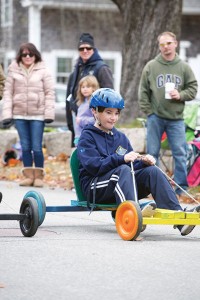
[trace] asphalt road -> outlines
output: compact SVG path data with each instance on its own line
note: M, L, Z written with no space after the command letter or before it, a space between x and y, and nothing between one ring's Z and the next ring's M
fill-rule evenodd
M113 221L109 212L94 212L90 215L86 212L68 213L47 213L44 221L33 238L27 238L23 237L19 228L18 221L0 221L0 300L51 300L55 299L62 300L91 300L119 300L123 299L168 300L199 300L200 288L199 282L200 274L199 250L200 246L200 227L196 227L188 237L182 237L178 231L169 226L149 225L141 235L142 241L125 242L118 236ZM18 212L23 197L30 188L20 187L15 183L4 182L0 181L0 190L3 194L3 200L0 206L0 213L9 213ZM47 205L67 205L70 199L76 199L75 193L59 189L52 190L48 188L37 189L43 194Z

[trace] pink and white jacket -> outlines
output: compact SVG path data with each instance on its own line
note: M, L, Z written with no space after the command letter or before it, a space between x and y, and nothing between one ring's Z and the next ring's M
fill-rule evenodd
M25 71L24 67L14 61L10 65L8 69L8 74L5 83L3 98L2 120L9 119L23 118L28 119L36 119L41 120L50 119L54 120L55 116L55 94L53 80L52 76L46 68L44 62L39 62L33 65L29 70Z

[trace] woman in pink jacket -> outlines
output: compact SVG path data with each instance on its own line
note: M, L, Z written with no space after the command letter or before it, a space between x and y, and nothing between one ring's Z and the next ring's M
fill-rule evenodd
M0 101L2 99L3 91L4 86L5 78L2 66L1 65L0 63Z
M40 53L32 43L26 43L21 45L14 62L12 62L8 69L8 73L5 84L3 99L3 106L2 113L3 124L7 125L14 120L15 126L18 132L22 148L23 172L25 179L19 184L22 186L29 186L42 187L44 173L43 169L44 165L44 158L42 150L42 143L45 124L53 122L55 115L54 102L55 104L55 97L54 86L52 77L46 68Z

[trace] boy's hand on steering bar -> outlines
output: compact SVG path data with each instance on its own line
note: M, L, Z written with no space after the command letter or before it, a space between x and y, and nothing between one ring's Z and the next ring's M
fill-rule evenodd
M146 154L148 155L140 155L139 153L132 151L124 155L124 159L126 163L133 162L137 159L141 159L146 165L155 165L156 161L155 159L152 155Z
M124 155L124 160L126 163L133 162L140 157L140 154L133 151L130 152Z
M145 164L150 165L155 165L156 161L154 157L151 155L148 154L143 156L142 155L141 159Z

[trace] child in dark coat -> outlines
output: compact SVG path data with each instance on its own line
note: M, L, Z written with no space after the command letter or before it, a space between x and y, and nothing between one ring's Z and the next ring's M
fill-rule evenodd
M157 206L159 208L181 211L183 210L179 203L174 191L164 174L159 169L155 167L155 159L150 155L141 156L139 153L134 152L129 140L125 135L114 127L119 118L120 112L124 107L124 101L120 94L113 90L108 88L103 88L93 92L90 102L90 106L94 115L95 121L94 125L88 125L83 130L77 147L80 164L80 182L86 198L91 202L95 199L96 203L101 203L105 204L115 202L119 204L124 201L129 200L135 200L134 191L133 180L129 163L133 162L135 173L135 178L137 189L138 199L146 198L151 193L155 201L149 200L141 207L143 216L149 216ZM190 233L195 226L191 225L178 225L177 227L180 231L182 236ZM200 211L200 205L191 210L194 211Z

